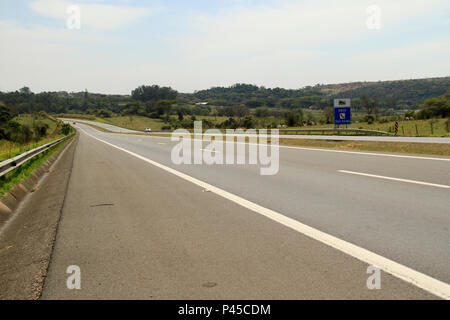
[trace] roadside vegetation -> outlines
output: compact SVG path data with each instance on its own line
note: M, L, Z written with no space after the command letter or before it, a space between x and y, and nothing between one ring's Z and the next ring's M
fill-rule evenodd
M0 103L0 161L8 159L34 148L52 141L68 134L73 130L69 125L65 125L54 117L43 112L31 114L19 114L15 113L9 108Z
M169 87L161 87L157 85L143 85L132 91L130 95L111 95L90 93L87 91L75 93L61 92L47 92L35 94L26 87L14 92L0 92L0 100L16 114L34 114L42 110L54 116L103 122L134 130L171 131L178 128L192 129L196 120L203 121L203 129L214 128L222 129L251 128L310 129L333 128L334 118L333 99L347 97L352 98L352 124L341 128L352 128L382 131L402 136L450 136L450 77L411 80L372 82L361 82L327 85L318 84L297 89L268 88L247 84L238 84L228 87L215 87L190 93L180 93ZM398 132L394 129L398 123Z
M32 172L38 168L54 154L58 150L68 143L72 138L68 138L38 155L35 156L17 168L8 173L0 178L0 197L7 193L11 188L20 183L29 177Z

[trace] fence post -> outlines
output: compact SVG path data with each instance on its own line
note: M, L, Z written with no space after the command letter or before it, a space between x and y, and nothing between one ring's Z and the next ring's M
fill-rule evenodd
M431 135L435 134L434 133L433 127L433 123L431 120L430 124L431 130Z
M420 136L419 135L417 124L415 124L416 134L416 136Z

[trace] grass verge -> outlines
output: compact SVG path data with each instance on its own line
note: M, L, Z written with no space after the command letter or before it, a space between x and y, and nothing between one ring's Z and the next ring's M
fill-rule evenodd
M113 125L124 128L132 130L143 131L147 128L151 128L154 131L161 131L162 127L166 125L161 119L155 119L142 116L119 116L115 117L107 118L102 118L96 117L95 121Z
M32 142L25 144L21 144L13 143L9 141L0 141L0 161L3 161L9 159L25 152L43 145L63 137L65 136L62 133L57 135L53 135L42 139L37 142Z
M27 178L28 178L33 171L38 168L49 158L58 150L74 138L72 137L61 142L38 155L32 158L19 167L0 178L0 197L7 193L11 188L20 183Z
M107 129L100 126L95 125L90 123L83 122L79 122L85 125L89 126L99 131L109 133L117 133L119 132L115 132Z

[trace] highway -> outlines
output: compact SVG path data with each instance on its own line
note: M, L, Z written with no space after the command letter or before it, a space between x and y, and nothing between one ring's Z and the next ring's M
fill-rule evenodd
M106 299L111 298L196 299L422 299L449 298L450 268L450 157L405 157L387 154L280 147L280 169L277 175L261 176L257 165L174 165L169 157L175 143L164 137L116 134L100 132L89 126L77 123L76 127L80 134L51 262L42 295L44 299ZM366 286L368 261L373 257L383 270L391 270L391 274L382 272L381 290L368 290ZM67 290L65 269L70 265L79 265L82 275L82 290ZM398 278L405 268L406 281Z
M415 137L393 136L360 136L338 135L340 136L332 135L310 135L305 134L297 135L288 134L284 134L280 136L284 138L299 139L330 140L359 141L375 141L394 142L417 143L427 143L450 144L450 137ZM73 119L61 119L67 122L87 123L101 127L113 132L124 133L137 133L141 131L132 130L104 123L93 121ZM167 132L153 132L150 134L167 134Z

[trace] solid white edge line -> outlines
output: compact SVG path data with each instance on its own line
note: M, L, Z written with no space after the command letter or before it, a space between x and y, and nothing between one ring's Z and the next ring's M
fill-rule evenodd
M450 186L446 185L437 184L419 181L406 179L390 177L365 173L356 172L344 170L338 170L338 172L351 174L356 175L364 176L382 179L397 181L402 182L417 184L442 188L446 188L446 189L450 188Z
M446 161L450 161L450 158L442 158L415 156L388 154L373 153L367 152L346 151L342 150L321 149L315 148L298 147L290 146L284 146L280 145L280 147L285 148L292 149L296 149L312 151L331 152L338 153L355 154L373 156L377 156L392 157L399 158L414 159L425 160Z
M241 206L266 217L320 242L336 249L370 265L374 265L394 276L418 287L443 299L450 300L450 285L379 255L370 251L306 225L272 210L264 207L221 189L176 170L115 145L100 139L82 130L87 135L99 141L149 163L155 166L212 192Z

